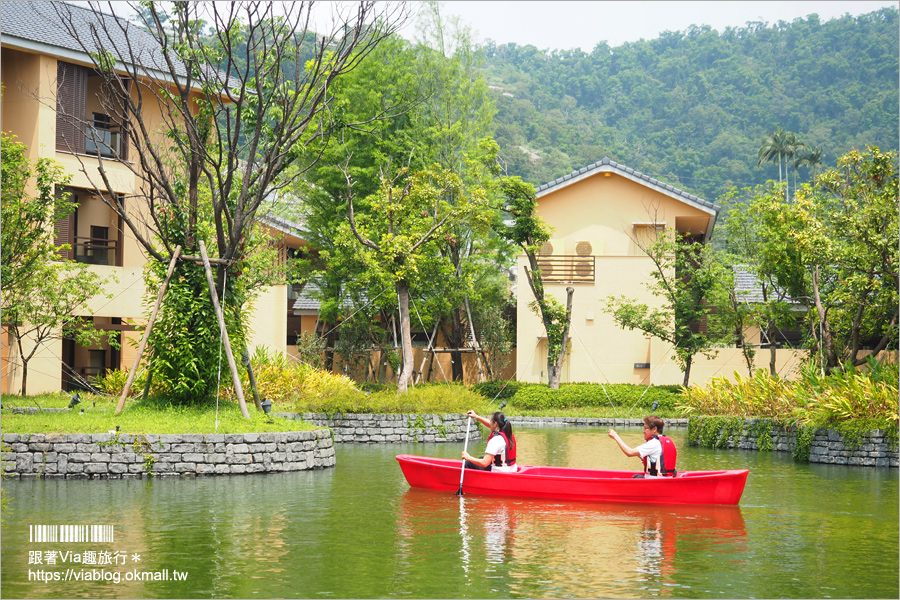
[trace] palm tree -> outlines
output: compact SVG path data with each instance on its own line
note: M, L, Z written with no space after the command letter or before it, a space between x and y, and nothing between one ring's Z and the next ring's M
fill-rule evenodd
M795 170L800 167L810 167L812 171L812 180L814 181L817 175L817 168L824 163L825 155L824 151L818 146L814 146L806 152L800 155L795 159L794 164Z
M782 184L782 163L785 167L785 176L787 176L787 159L792 158L798 154L806 145L798 140L795 133L784 131L780 125L773 131L769 132L758 152L758 167L764 162L777 162L779 169L779 184ZM786 186L785 194L786 202L788 199L788 191Z
M769 132L758 152L758 167L764 162L777 162L779 169L779 184L782 183L782 162L787 146L786 136L781 126L778 126L776 130Z
M786 132L785 136L786 140L785 167L785 174L787 177L787 165L790 160L794 171L794 182L795 194L797 187L797 166L796 164L798 157L802 156L804 151L808 149L807 145L799 140L795 134L791 132ZM788 199L786 189L786 200Z

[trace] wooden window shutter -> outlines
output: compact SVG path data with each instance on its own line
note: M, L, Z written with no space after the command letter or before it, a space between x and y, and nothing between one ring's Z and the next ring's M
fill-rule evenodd
M121 113L123 117L123 122L121 123L120 136L120 157L122 161L128 161L130 142L130 125L129 100L127 97L121 100L122 109ZM124 82L125 92L126 96L131 94L131 85L132 81L127 78Z
M56 220L55 229L55 236L54 243L56 246L69 245L70 249L65 249L59 250L58 254L61 260L71 260L74 256L74 237L76 228L75 223L76 212L74 211L66 216ZM70 200L77 203L77 197L73 196ZM64 190L57 190L57 195L61 195Z
M123 227L124 225L122 214L121 213L117 215L116 248L116 266L124 266L124 231ZM119 202L123 212L124 212L125 198L124 194L119 194Z
M56 146L57 150L81 153L85 152L85 137L83 128L86 116L86 103L88 72L87 68L58 60L57 67L57 93Z

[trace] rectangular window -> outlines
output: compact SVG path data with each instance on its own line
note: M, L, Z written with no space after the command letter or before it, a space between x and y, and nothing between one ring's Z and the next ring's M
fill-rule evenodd
M85 152L89 154L98 154L105 157L114 157L120 153L120 134L118 130L118 126L112 122L110 116L100 113L93 113L91 127L88 129L85 142Z
M664 232L666 227L666 223L632 223L631 241L629 255L634 256L642 256L646 255L645 248L647 248L659 238Z

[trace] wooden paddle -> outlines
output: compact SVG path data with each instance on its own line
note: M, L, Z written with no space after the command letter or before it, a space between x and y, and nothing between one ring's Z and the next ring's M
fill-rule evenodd
M463 484L465 469L465 459L462 460L461 470L460 485L456 495L463 495ZM467 450L467 446L469 437L469 429L471 422L472 418L468 416L467 420L467 424L466 435L464 445L464 452L468 451ZM502 401L499 408L501 411L507 405L506 401Z
M465 470L465 459L462 459L460 483L458 491L455 495L463 495L463 482ZM464 445L464 454L467 450L467 445L468 441L471 422L471 417L467 417L467 424L465 440Z

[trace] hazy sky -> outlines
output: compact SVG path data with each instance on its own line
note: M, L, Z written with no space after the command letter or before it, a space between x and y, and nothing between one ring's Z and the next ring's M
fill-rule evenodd
M444 13L457 15L472 28L478 42L491 39L498 43L514 42L520 45L532 44L540 49L580 49L590 52L599 41L606 41L612 48L627 42L654 38L664 31L682 31L691 25L708 25L720 32L729 26L742 27L749 21L764 21L772 25L780 20L789 22L816 12L823 22L847 13L854 16L890 6L899 6L897 1L837 1L632 1L448 1L443 3Z

